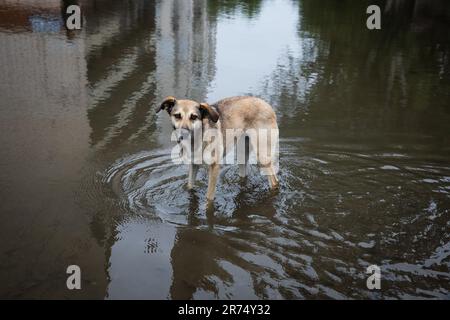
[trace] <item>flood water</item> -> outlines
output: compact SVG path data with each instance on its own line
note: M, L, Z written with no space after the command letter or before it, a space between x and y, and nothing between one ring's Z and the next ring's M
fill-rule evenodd
M349 298L363 299L450 298L450 7L446 0L385 1L279 0L225 1L187 0L132 1L80 1L84 22L81 31L66 31L61 18L65 1L47 0L42 2L4 0L0 2L0 237L0 298L192 299L296 299ZM207 171L202 167L195 192L186 190L187 168L171 162L170 122L166 113L155 114L155 109L166 95L211 103L228 96L247 94L262 97L274 106L280 130L280 191L270 192L265 178L254 167L246 180L239 179L237 166L223 167L213 208L205 206ZM378 2L382 12L382 30L366 29L366 6ZM67 266L76 264L82 269L82 290L66 289ZM381 268L381 290L368 290L366 268L375 264Z

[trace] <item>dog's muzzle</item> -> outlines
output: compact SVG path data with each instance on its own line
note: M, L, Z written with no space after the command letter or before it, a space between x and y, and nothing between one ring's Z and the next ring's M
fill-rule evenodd
M183 143L190 140L190 138L191 134L189 130L185 129L176 129L175 134L177 143Z
M190 147L191 136L191 132L189 130L185 129L176 129L175 131L175 135L176 141L180 148L180 152L179 157L182 158L187 154L188 150Z

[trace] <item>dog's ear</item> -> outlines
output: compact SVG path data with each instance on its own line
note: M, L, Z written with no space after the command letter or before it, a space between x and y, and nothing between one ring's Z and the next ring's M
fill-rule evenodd
M165 110L170 114L172 109L176 103L176 98L171 96L167 96L169 97L166 97L159 107L156 112L157 113L162 110L164 109Z
M219 119L219 115L218 112L212 107L208 105L210 104L204 103L200 103L199 108L203 119L206 116L208 116L212 121L216 123Z

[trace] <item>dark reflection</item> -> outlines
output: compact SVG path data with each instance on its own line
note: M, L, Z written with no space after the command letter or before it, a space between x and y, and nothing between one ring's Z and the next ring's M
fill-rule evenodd
M193 228L180 228L177 232L177 234L171 254L171 259L173 271L173 278L170 290L171 299L192 299L197 291L203 291L217 296L219 292L216 286L220 283L225 282L229 282L233 280L232 276L225 271L220 266L220 261L226 257L227 260L236 255L233 249L228 247L221 239L221 237L216 235L208 229L204 230L200 230ZM217 281L213 278L218 278Z
M448 138L443 124L448 117L444 108L447 95L440 83L448 81L447 74L438 72L447 51L444 38L432 27L422 32L436 34L431 40L411 30L414 19L410 18L391 24L392 18L386 15L382 32L370 33L365 27L365 14L361 15L361 26L347 22L365 10L365 4L326 2L321 5L303 0L298 7L301 16L296 31L301 50L280 51L273 70L266 79L256 79L252 86L260 86L260 93L271 101L277 109L282 131L281 184L279 194L270 194L255 171L247 181L240 181L233 168L225 168L213 207L204 207L206 171L200 171L198 188L194 191L185 190L186 169L171 163L167 150L159 153L146 152L121 159L109 170L108 178L125 203L126 211L159 217L163 223L177 225L162 242L171 244L166 254L170 256L170 287L160 288L166 298L365 298L427 296L442 297L449 293L447 287L439 292L426 289L440 286L449 276L440 259L444 259L448 240L446 212L448 205L448 170L444 160L448 151L439 149ZM162 31L156 46L158 72L158 92L204 99L211 79L223 75L222 71L192 63L189 41L208 42L207 50L200 57L209 57L206 64L247 63L218 56L211 31L219 30L221 18L209 17L209 34L201 39L188 36L192 21L189 16L180 19L180 11L190 12L189 6L175 9L169 4L158 9L162 17L171 17L171 27ZM363 285L366 265L378 263L391 282L382 294L369 292ZM184 72L186 68L195 75L198 67L208 75L195 93ZM167 123L161 118L159 139L167 141ZM242 7L238 5L230 11L224 6L222 13L229 19ZM434 104L431 99L436 87L442 100ZM265 18L262 5L253 19ZM212 86L210 97L225 90ZM261 66L266 65L271 56L262 54ZM222 31L220 40L236 36ZM420 121L431 107L436 113ZM423 292L408 284L411 277ZM421 65L420 56L426 57L429 64ZM128 238L120 234L116 246ZM130 222L121 221L118 227L131 226ZM113 275L110 290L118 281ZM252 34L242 33L243 42ZM426 235L428 240L425 247L421 238ZM410 4L406 4L405 12L411 13ZM281 8L274 5L273 14ZM350 45L355 40L361 45ZM109 273L114 274L114 263ZM432 137L432 144L425 144Z
M103 248L94 241L87 221L92 218L91 211L84 210L77 197L84 169L90 166L87 160L89 153L89 127L86 116L87 103L86 64L83 39L79 37L68 37L64 28L60 1L48 1L41 3L1 1L0 8L0 124L4 131L0 139L1 152L0 197L1 237L0 254L0 298L98 298L104 296L107 284L104 266L106 262ZM82 282L83 291L69 291L65 285L67 266L77 264L85 273Z
M155 31L155 9L153 3L142 1L128 3L121 1L112 1L105 2L97 1L92 4L86 5L84 11L86 18L85 31L86 29L87 76L91 89L91 100L88 112L88 116L92 127L91 142L95 147L103 148L116 145L131 138L135 139L142 135L147 135L154 130L154 124L150 123L149 108L153 103L156 85L154 75L156 67L155 62L155 49L152 41Z
M223 15L231 16L238 13L242 13L250 18L257 16L261 9L261 7L264 1L262 0L252 0L248 1L236 0L217 0L215 1L208 1L209 15L213 18Z
M332 131L342 137L362 139L381 136L407 134L411 137L433 137L433 143L439 147L448 144L448 109L450 76L448 58L450 41L447 29L450 17L444 1L379 1L382 12L382 30L370 32L364 27L366 16L361 14L369 4L377 4L369 1L358 2L325 0L321 1L301 1L299 9L302 15L299 31L305 56L298 58L288 54L283 60L284 64L276 69L264 91L280 109L283 121L292 124L300 119L305 121L301 131L308 135L319 135L328 137Z
M175 241L170 254L173 271L172 282L169 295L173 299L213 298L231 298L235 295L245 298L267 298L265 291L264 280L260 278L262 270L256 265L242 257L241 253L257 254L255 248L250 244L236 242L235 237L239 238L244 237L248 226L253 222L249 216L252 212L256 212L271 220L276 212L273 203L277 201L272 197L265 198L260 194L256 194L249 185L245 184L238 186L240 190L234 200L240 205L233 213L232 217L224 217L222 212L214 205L207 207L203 216L201 199L194 192L190 195L187 213L187 226L178 228ZM239 281L250 281L254 283L254 288L239 289ZM243 272L235 273L236 269L249 271L248 276ZM257 241L257 236L252 241ZM236 234L231 230L237 230ZM231 231L231 235L226 234Z

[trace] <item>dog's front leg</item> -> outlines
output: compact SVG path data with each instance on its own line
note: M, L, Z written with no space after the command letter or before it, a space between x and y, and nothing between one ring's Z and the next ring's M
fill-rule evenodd
M188 188L189 190L193 189L195 182L198 169L199 165L191 163L189 166L189 171L188 184Z
M216 163L209 165L209 176L208 183L207 196L206 196L209 201L212 201L214 198L216 188L217 180L219 173L220 165Z

